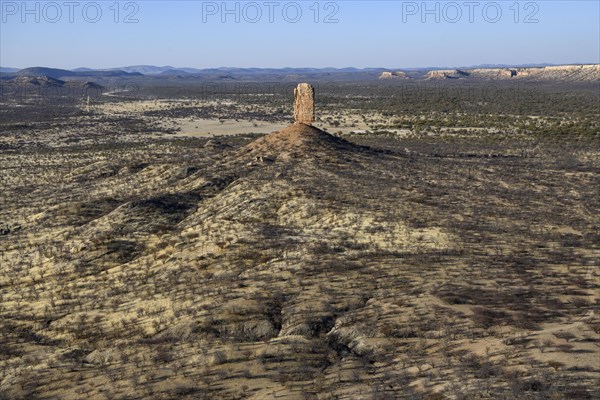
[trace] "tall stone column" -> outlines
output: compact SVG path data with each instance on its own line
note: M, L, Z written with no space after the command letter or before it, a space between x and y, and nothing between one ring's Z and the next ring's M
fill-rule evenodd
M302 124L311 125L314 121L314 90L313 86L307 83L300 83L294 90L294 116L296 124Z

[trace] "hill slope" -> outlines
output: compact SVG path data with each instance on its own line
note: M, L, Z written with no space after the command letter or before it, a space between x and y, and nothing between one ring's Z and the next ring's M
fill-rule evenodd
M513 149L464 153L442 146L433 153L376 152L304 125L295 125L237 147L158 142L144 146L52 153L13 154L0 158L3 208L0 212L1 295L0 392L6 398L75 398L304 399L369 399L447 397L497 398L500 393L510 399L594 396L598 377L596 363L599 320L593 309L598 300L597 277L584 268L594 264L598 208L592 174L562 164L550 156L551 166L515 153ZM14 163L25 166L20 176Z

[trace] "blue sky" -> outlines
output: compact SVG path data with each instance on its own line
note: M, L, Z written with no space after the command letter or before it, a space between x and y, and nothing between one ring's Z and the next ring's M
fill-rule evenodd
M382 1L285 1L227 2L195 1L76 1L66 6L65 0L28 2L0 0L0 65L12 67L45 66L60 68L92 67L104 68L143 64L204 68L225 66L238 67L376 67L396 68L476 65L480 64L573 63L600 63L600 1L512 1Z

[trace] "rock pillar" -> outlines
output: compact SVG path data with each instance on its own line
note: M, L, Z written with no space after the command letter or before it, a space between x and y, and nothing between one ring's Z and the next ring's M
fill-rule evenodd
M307 83L300 83L294 90L294 113L295 123L299 124L300 123L310 125L314 122L314 90L313 86Z

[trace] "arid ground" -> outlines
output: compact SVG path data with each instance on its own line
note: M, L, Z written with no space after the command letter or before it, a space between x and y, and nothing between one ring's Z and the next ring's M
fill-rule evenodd
M600 139L597 84L543 87L516 102L508 90L493 100L455 95L407 97L398 83L358 84L339 84L334 92L317 92L317 126L291 125L290 96L178 96L147 86L131 97L100 96L88 105L85 100L6 99L0 111L0 399L600 399L600 201Z

